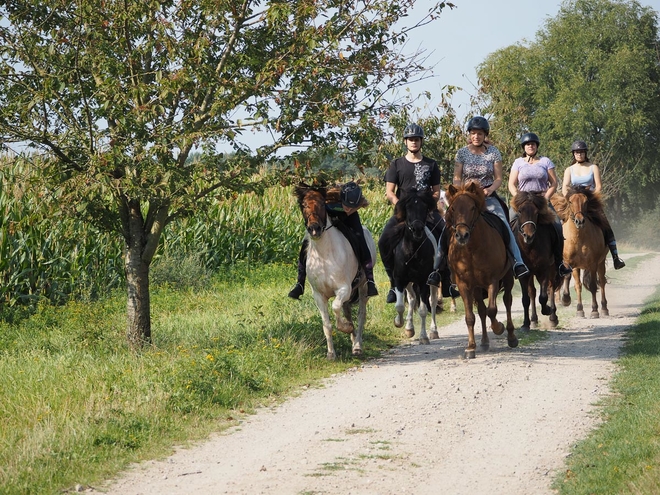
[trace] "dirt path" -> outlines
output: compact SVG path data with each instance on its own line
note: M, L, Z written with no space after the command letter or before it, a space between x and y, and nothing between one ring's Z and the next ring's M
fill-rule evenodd
M182 450L164 461L152 461L136 467L105 489L112 494L133 495L209 493L220 494L366 494L370 495L409 494L549 494L553 473L561 468L572 444L597 423L594 404L606 393L625 328L635 321L643 302L660 282L660 253L635 268L609 272L607 295L611 316L593 320L574 317L575 305L560 314L560 329L550 332L550 339L509 350L504 335L496 337L491 333L491 351L478 353L475 360L461 358L468 338L463 319L440 330L441 338L429 346L405 345L385 357L327 381L325 387L305 390L300 396L272 409L263 409L237 426L193 449ZM513 315L520 320L522 312L518 301Z

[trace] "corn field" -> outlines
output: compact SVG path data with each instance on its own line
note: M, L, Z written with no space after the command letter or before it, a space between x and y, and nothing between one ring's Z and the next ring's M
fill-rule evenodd
M124 285L123 240L119 235L100 231L88 223L65 214L57 194L43 186L39 163L6 158L0 160L0 301L3 305L30 304L43 299L59 304L69 298L97 297ZM228 200L214 202L210 208L191 217L179 219L166 227L154 265L163 255L178 258L193 257L211 272L238 262L261 264L280 262L293 263L297 258L304 227L292 186L273 186L261 194L242 194ZM373 184L363 189L371 205L360 212L362 220L376 238L392 211L385 201L383 184Z

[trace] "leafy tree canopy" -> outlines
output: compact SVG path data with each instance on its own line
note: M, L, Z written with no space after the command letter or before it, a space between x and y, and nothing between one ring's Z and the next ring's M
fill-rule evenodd
M564 3L556 17L549 20L533 42L526 46L518 44L494 52L477 69L487 111L494 117L494 137L511 158L521 151L515 138L528 131L533 131L541 137L541 152L551 158L561 169L570 163L570 144L577 139L583 139L590 145L590 158L601 165L607 191L611 196L639 194L640 185L652 190L660 183L660 171L655 163L660 133L660 68L658 26L658 13L634 0L571 0Z

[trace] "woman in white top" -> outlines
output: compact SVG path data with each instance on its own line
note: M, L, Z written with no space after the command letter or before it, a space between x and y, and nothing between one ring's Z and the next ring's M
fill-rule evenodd
M578 140L573 143L571 149L573 156L573 163L565 170L562 188L562 192L565 196L570 187L586 187L597 193L601 192L602 187L600 171L598 165L591 163L587 155L588 149L587 145L584 141ZM618 255L617 246L613 231L604 213L605 212L601 212L604 226L603 230L605 241L611 253L613 260L613 266L617 270L625 266L624 261L620 259Z

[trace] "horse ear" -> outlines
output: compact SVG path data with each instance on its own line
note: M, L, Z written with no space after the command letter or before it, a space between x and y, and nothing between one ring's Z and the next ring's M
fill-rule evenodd
M465 189L470 192L474 194L478 194L480 190L481 190L483 195L483 189L480 184L474 181L471 181L466 187Z
M449 184L447 188L447 198L448 202L451 202L458 191L458 190L453 184Z

